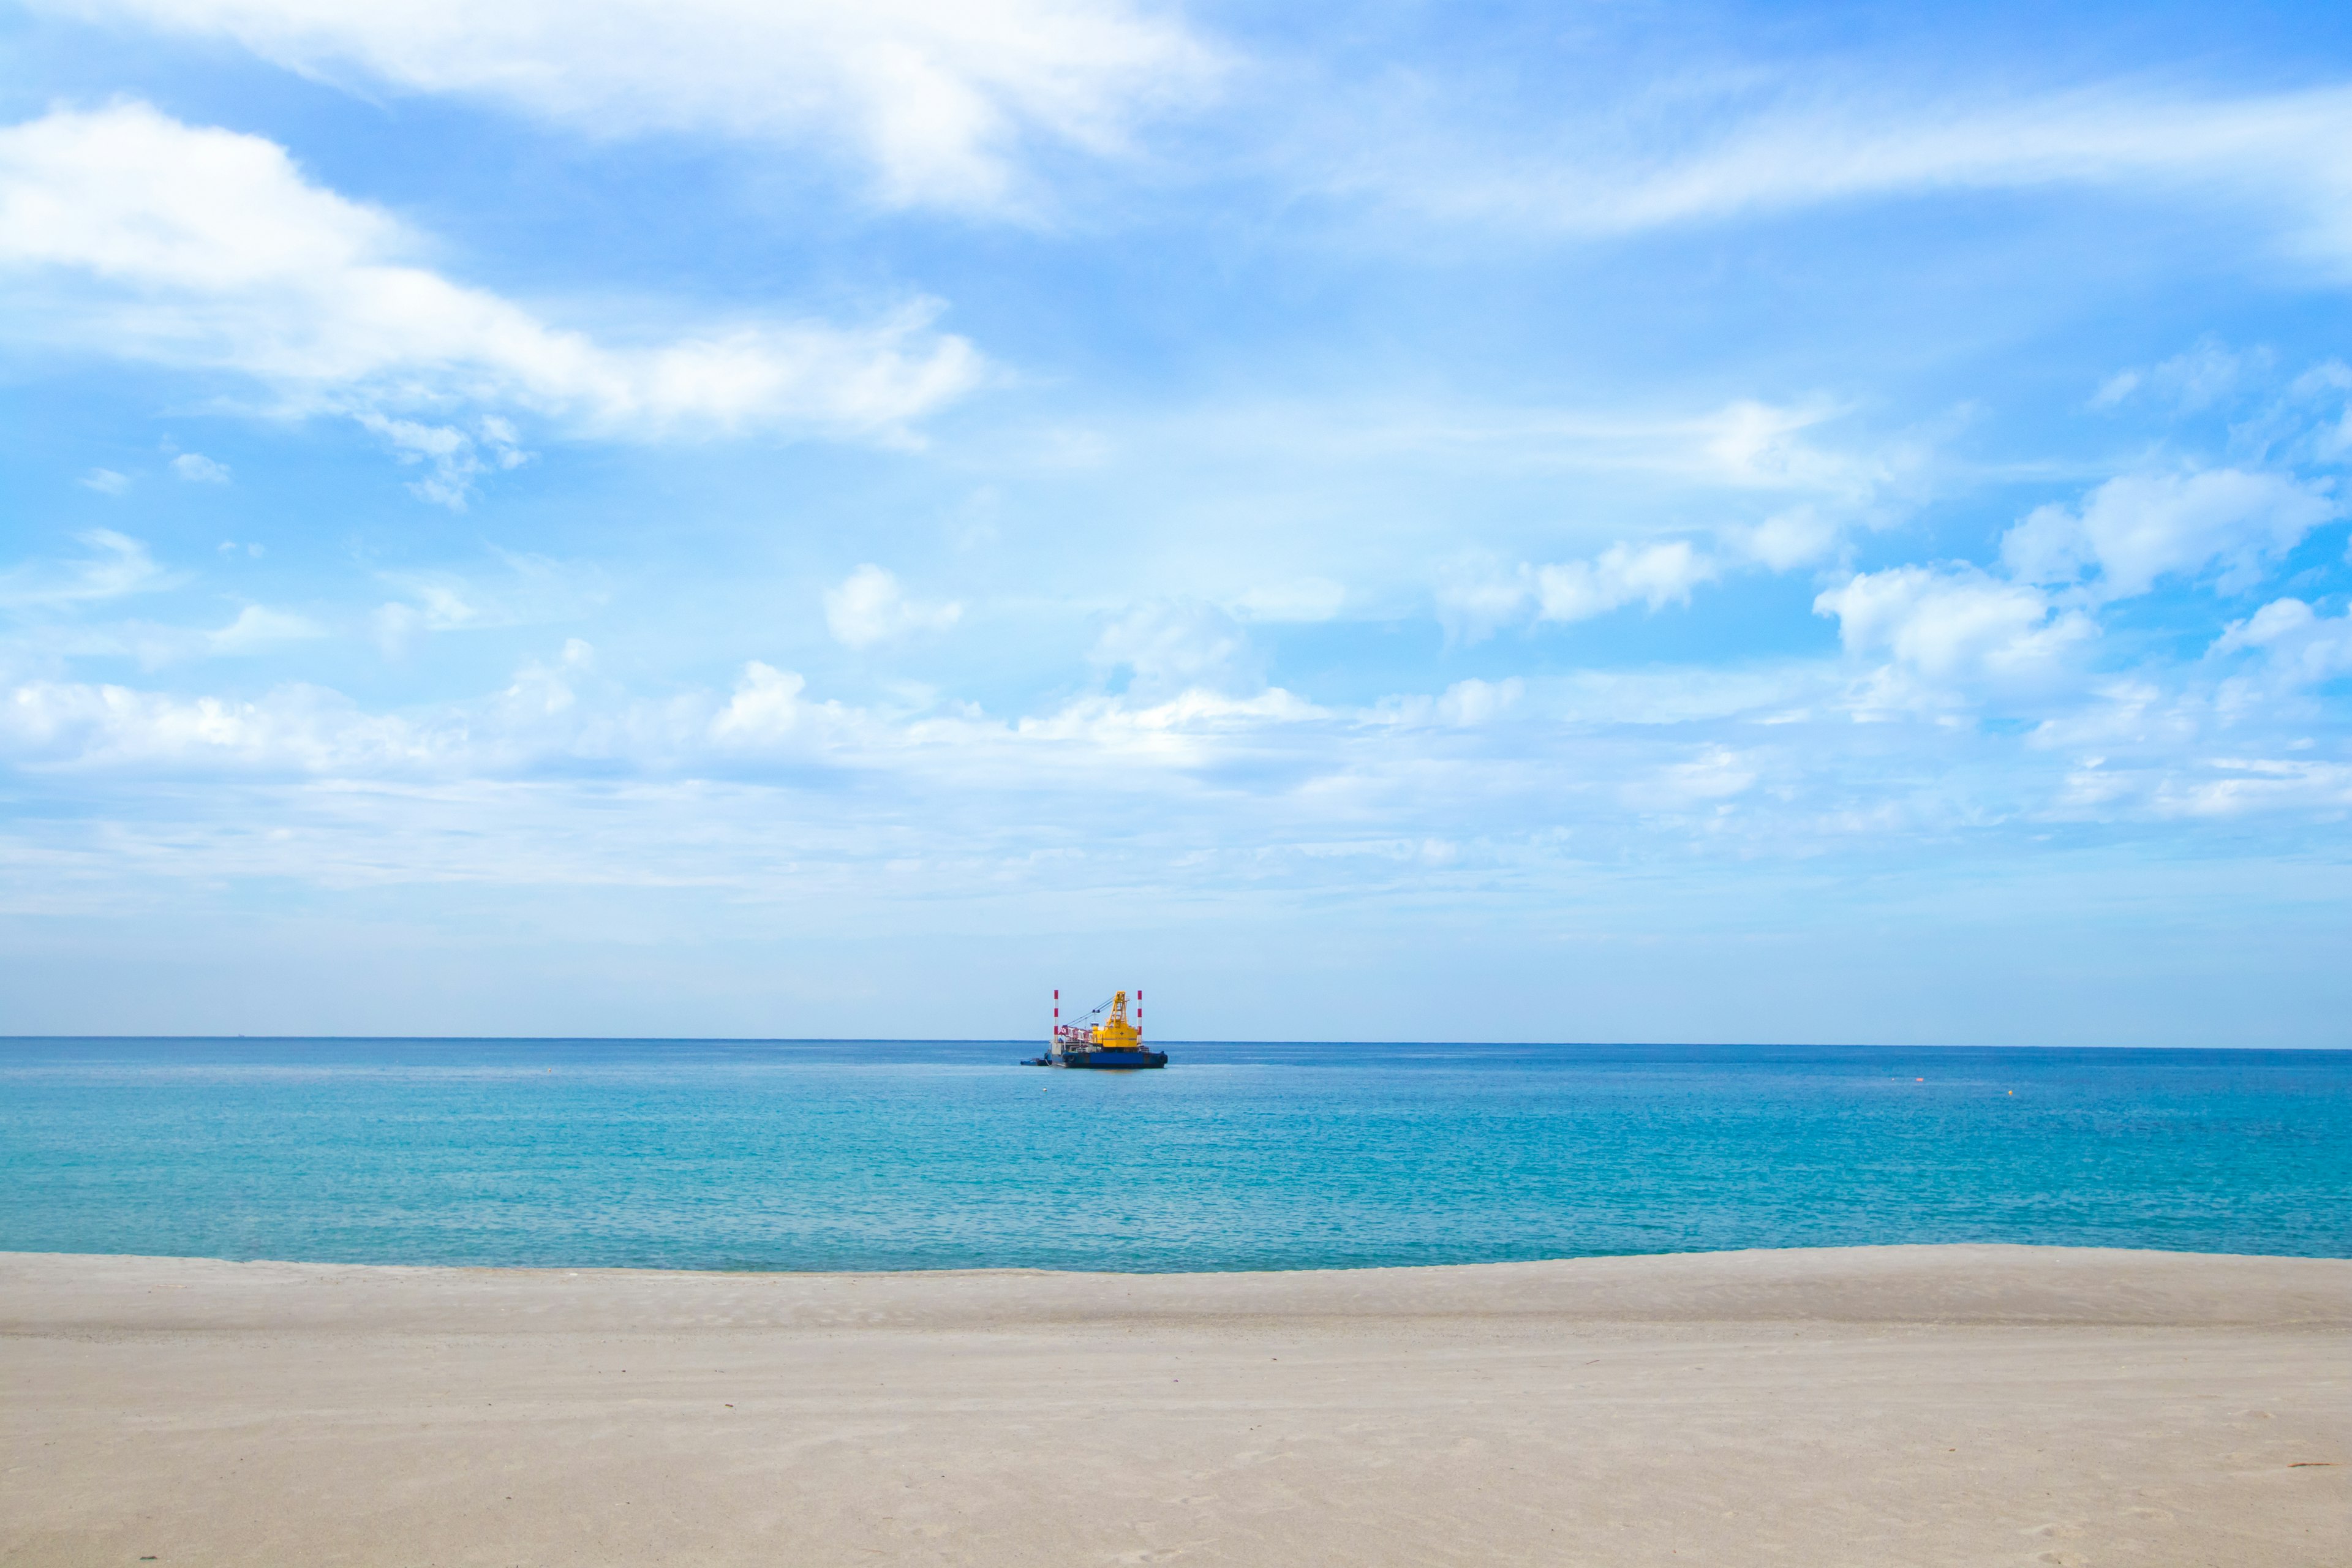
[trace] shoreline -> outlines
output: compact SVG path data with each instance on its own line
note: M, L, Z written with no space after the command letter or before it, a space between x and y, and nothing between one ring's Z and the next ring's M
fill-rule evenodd
M719 1279L908 1279L980 1277L1129 1279L1285 1279L1300 1276L1422 1273L1465 1269L1506 1269L1652 1260L1762 1258L1782 1258L1949 1254L1972 1250L2115 1258L2170 1258L2352 1264L2352 1253L2225 1252L2186 1247L2086 1246L2075 1244L1973 1240L1725 1248L1681 1251L1572 1254L1538 1258L1444 1263L1307 1265L1292 1268L1183 1269L1100 1269L992 1265L890 1268L696 1268L632 1264L384 1262L276 1257L233 1258L219 1255L0 1248L0 1271L16 1259L75 1259L96 1263L212 1264L237 1267L563 1276L668 1277Z
M1116 1274L997 1269L824 1274L284 1263L51 1253L0 1253L0 1560L27 1563L1593 1563L1717 1562L2326 1564L2352 1559L2352 1259L1949 1244L1622 1256L1516 1263L1244 1273Z

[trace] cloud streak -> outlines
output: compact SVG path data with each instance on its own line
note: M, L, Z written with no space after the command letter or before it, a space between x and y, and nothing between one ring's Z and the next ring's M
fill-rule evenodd
M1171 14L1121 0L969 0L949 6L912 0L518 0L491 8L454 0L420 0L396 6L354 6L326 0L52 0L53 10L142 24L173 34L230 38L265 58L315 77L414 92L462 94L600 138L675 131L838 151L867 170L876 197L887 204L1000 212L1034 198L1024 164L1033 152L1064 150L1104 159L1128 152L1138 122L1202 101L1220 76L1220 56Z
M1898 105L1863 90L1834 99L1817 88L1810 102L1793 93L1760 110L1721 108L1675 99L1679 114L1705 130L1629 134L1629 126L1585 123L1554 139L1554 157L1530 156L1523 145L1467 161L1454 148L1441 179L1433 146L1425 163L1392 157L1386 172L1355 170L1337 175L1337 187L1401 201L1435 216L1594 237L1797 212L1833 205L1967 191L2078 187L2135 188L2234 203L2254 200L2285 213L2297 241L2341 264L2352 260L2352 174L2338 150L2352 139L2352 88L2232 97L2164 96L2137 88L2094 86L2032 98L1987 100L1927 94Z
M157 564L145 543L111 530L100 528L84 531L74 536L89 552L76 562L29 563L0 574L0 606L16 609L57 608L105 601L172 586L179 579Z

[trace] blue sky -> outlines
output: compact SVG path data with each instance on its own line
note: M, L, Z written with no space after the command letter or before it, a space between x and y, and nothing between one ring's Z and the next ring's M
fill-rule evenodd
M1144 985L1165 1037L2347 1045L2352 629L2352 20L2332 7L1162 6L1077 0L516 3L362 8L318 0L46 0L0 12L0 1030L1026 1036L1047 990Z

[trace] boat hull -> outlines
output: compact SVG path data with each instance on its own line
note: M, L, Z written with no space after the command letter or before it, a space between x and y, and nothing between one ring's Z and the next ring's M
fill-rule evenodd
M1056 1054L1030 1059L1022 1064L1091 1069L1142 1069L1165 1068L1168 1059L1167 1053L1142 1049L1101 1049L1093 1051Z

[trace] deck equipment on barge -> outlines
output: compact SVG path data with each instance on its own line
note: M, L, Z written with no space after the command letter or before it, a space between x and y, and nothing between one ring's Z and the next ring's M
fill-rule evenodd
M1120 991L1073 1024L1062 1023L1058 989L1055 992L1054 1023L1046 1054L1024 1060L1024 1065L1107 1069L1160 1068L1167 1066L1167 1053L1150 1050L1142 1042L1142 994L1137 990L1132 1022L1128 1012L1128 992Z

